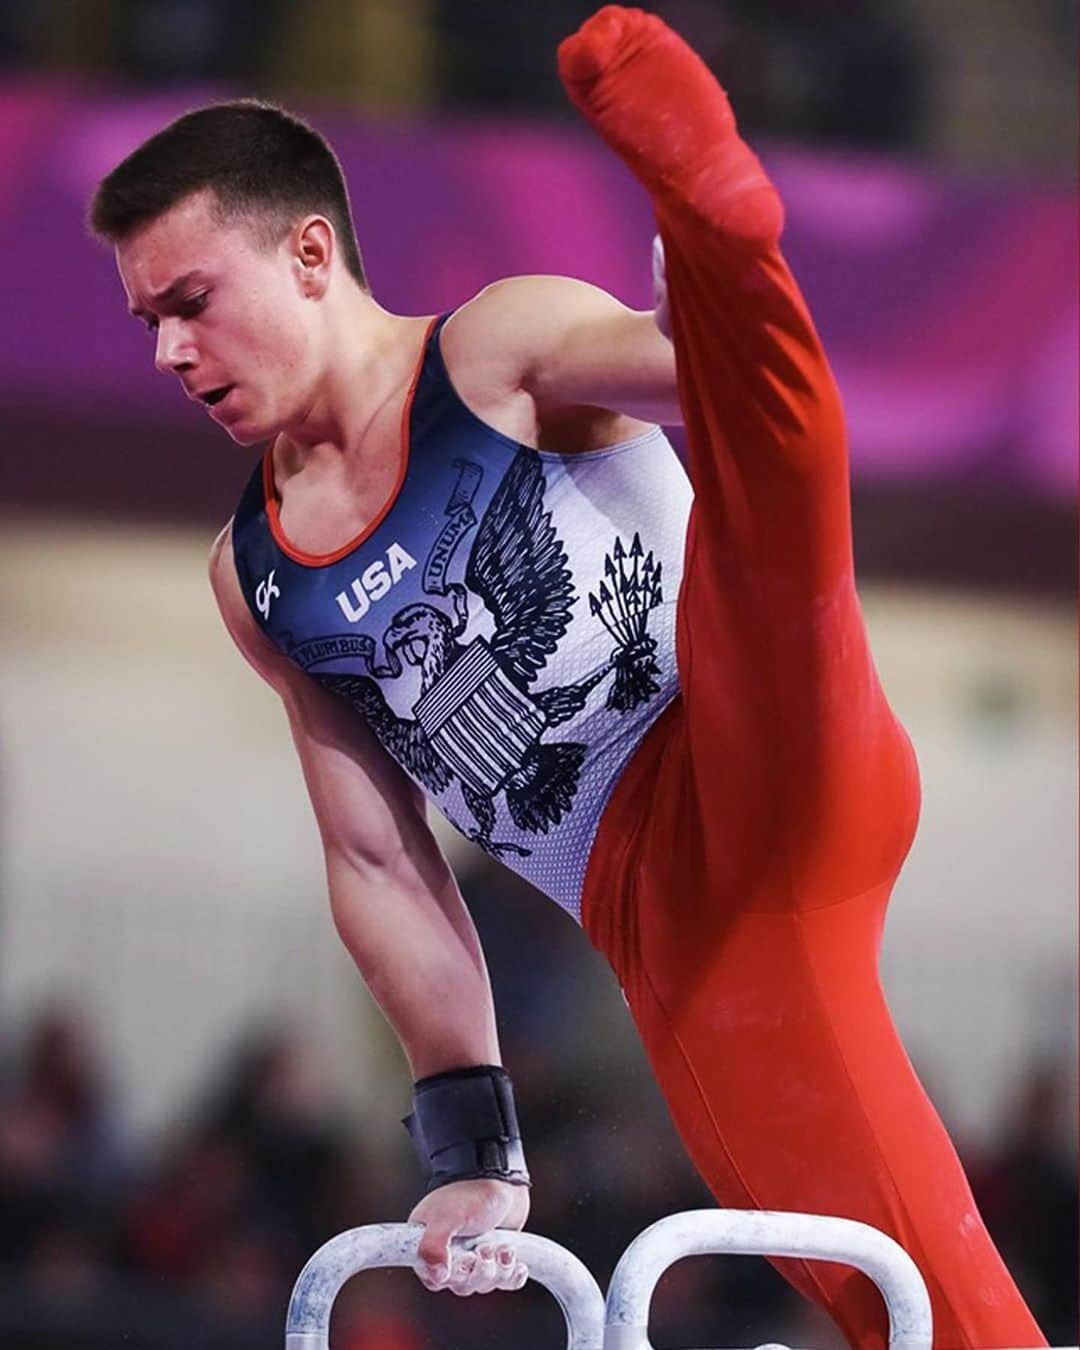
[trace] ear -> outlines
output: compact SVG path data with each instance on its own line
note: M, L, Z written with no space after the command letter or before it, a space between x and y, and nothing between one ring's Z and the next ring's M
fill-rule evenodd
M314 215L308 217L297 225L294 231L292 252L296 271L303 294L310 298L321 298L329 284L333 257L336 250L336 239L333 226L325 216Z

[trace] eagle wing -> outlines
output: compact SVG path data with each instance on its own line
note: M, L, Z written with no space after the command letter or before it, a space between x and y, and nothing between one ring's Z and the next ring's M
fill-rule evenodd
M416 777L432 792L440 792L448 786L452 777L451 771L436 752L418 721L399 718L393 713L376 681L368 676L326 673L313 676L323 687L348 701L364 718L383 746L395 760Z
M565 550L553 527L550 512L544 509L544 481L540 457L534 452L520 450L485 511L466 569L466 585L481 596L495 620L496 630L490 646L508 673L530 684L554 652L569 626L574 590Z

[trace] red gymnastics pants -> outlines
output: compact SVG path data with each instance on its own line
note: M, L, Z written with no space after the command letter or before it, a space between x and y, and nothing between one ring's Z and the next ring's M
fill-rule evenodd
M814 1212L860 1219L890 1234L910 1252L931 1290L937 1350L1046 1344L983 1227L957 1157L901 1046L883 997L876 966L886 903L917 826L919 787L914 752L884 697L872 663L853 581L846 446L839 396L805 305L778 249L783 210L758 161L738 136L725 95L693 52L655 17L609 6L560 48L560 69L571 97L650 191L663 239L694 496L678 612L677 653L682 692L640 745L605 811L589 864L583 904L584 927L616 971L680 1134L701 1174L723 1205ZM835 1264L777 1261L787 1280L829 1312L857 1350L881 1350L888 1342L884 1301L864 1275Z

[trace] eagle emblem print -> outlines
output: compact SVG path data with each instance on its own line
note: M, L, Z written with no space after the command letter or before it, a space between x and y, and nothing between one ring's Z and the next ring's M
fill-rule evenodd
M397 611L383 633L381 662L370 637L358 636L353 647L362 669L352 674L316 674L316 679L358 707L386 748L436 796L456 780L475 824L457 827L491 854L528 856L532 850L495 837L499 798L520 832L546 833L566 816L576 796L587 744L550 735L584 709L589 696L614 672L604 707L625 714L659 692L656 643L647 630L649 612L662 602L661 565L645 554L636 532L628 547L618 535L605 557L604 573L588 596L589 616L609 633L613 646L606 660L576 683L542 689L533 688L566 633L578 601L564 546L545 506L542 461L534 453L519 451L483 514L461 582L447 579L460 542L478 525L472 504L485 472L474 462L459 460L442 527L429 552L422 575L423 593L450 606L414 602ZM419 671L419 696L412 705L413 719L398 717L388 704L379 683L400 678L406 665ZM480 597L495 623L492 635L469 637L469 592ZM309 643L292 655L307 667L318 664L317 644Z

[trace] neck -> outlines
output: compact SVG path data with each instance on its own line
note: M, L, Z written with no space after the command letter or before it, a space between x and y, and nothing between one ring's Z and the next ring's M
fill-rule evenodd
M414 370L428 319L394 315L383 309L369 294L350 286L329 313L326 328L326 358L322 377L308 406L280 433L278 447L297 470L315 459L338 462L363 455L367 433L379 413L408 384Z

